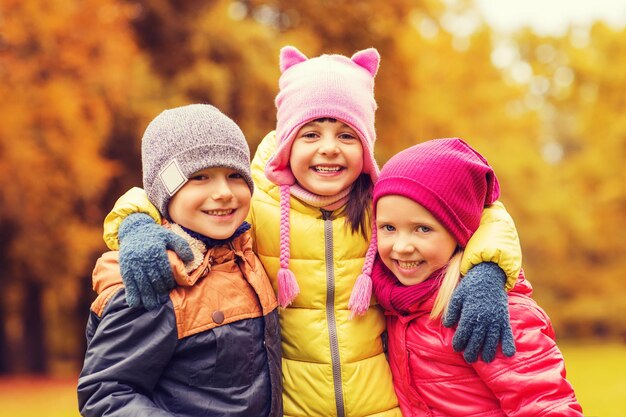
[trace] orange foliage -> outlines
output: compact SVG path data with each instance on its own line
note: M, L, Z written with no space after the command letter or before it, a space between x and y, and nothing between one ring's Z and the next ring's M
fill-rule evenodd
M348 54L373 45L383 56L377 82L377 155L381 165L394 153L417 142L436 137L462 136L480 150L494 166L503 187L502 199L516 221L523 244L526 274L535 286L537 298L554 318L557 330L568 336L580 335L585 323L593 324L595 335L626 335L626 323L618 312L624 311L624 282L618 278L626 271L626 175L621 166L626 156L626 120L622 116L626 78L626 34L597 24L589 34L573 31L561 38L542 38L525 31L508 40L498 39L474 14L470 1L453 2L400 0L359 2L188 0L1 0L0 46L0 251L3 262L0 278L2 288L18 288L25 281L43 284L48 324L60 332L46 331L45 340L52 346L50 355L80 357L77 329L84 317L76 317L94 258L103 248L100 225L114 198L131 185L140 185L138 145L145 124L164 108L191 102L211 102L238 121L253 148L275 124L274 96L277 89L279 47L292 43L309 56L335 52ZM19 322L24 298L20 292L2 299L12 323ZM513 58L501 63L493 57L502 51ZM8 341L19 339L20 330L13 329Z

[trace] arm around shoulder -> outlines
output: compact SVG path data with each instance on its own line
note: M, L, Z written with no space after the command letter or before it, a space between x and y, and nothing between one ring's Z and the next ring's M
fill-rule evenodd
M513 220L501 202L497 201L483 210L480 226L468 243L462 260L461 273L465 276L472 267L483 262L494 262L505 272L507 279L505 287L508 291L514 286L521 269L522 253L518 234Z
M265 176L265 167L275 152L277 147L275 132L271 131L262 139L257 148L251 163L251 168L253 180L256 185L269 181Z
M161 216L157 209L149 200L143 188L133 187L120 197L116 202L113 208L106 217L104 221L104 229L103 238L110 250L119 250L119 229L122 222L130 215L136 213L144 213L150 216L157 224L161 224Z

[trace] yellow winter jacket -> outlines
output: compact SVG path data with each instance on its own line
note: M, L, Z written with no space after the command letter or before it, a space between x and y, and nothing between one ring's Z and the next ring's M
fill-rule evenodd
M361 270L369 243L359 235L353 234L345 227L346 218L338 211L332 220L325 220L320 210L291 197L290 228L290 269L295 273L301 292L289 307L279 312L282 337L284 393L284 416L344 416L348 417L383 416L401 416L394 391L389 366L384 353L381 336L386 325L382 311L374 302L364 316L349 320L348 303L352 288ZM265 178L264 167L277 145L273 131L261 141L252 163L252 175L256 186L248 219L253 228L255 251L261 260L276 291L279 266L279 188ZM480 227L466 248L462 270L484 261L496 262L508 274L507 290L515 284L521 265L521 254L516 230L512 220L502 205L498 203L486 210ZM151 206L142 190L135 189L120 198L105 221L105 242L114 249L117 245L117 230L124 217L133 212L145 212L159 221L158 211Z
M401 416L394 390L389 366L383 351L381 335L385 328L385 320L381 310L373 304L364 316L350 321L348 303L352 288L362 268L368 244L360 235L354 235L345 227L346 217L339 212L333 220L324 220L320 209L308 205L295 198L290 199L290 268L294 273L300 287L300 293L289 307L280 312L283 355L283 396L285 416ZM271 133L260 144L252 163L252 174L256 187L250 218L254 230L256 251L276 289L276 278L279 268L279 188L265 178L264 168L275 147L275 137Z

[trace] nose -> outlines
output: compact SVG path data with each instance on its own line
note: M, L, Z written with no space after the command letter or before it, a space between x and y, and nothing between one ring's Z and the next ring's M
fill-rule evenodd
M319 149L319 153L323 155L328 155L333 156L339 154L339 148L337 139L332 135L326 134L321 137Z
M221 178L216 180L213 184L212 195L213 200L229 200L233 197L233 193L228 182L226 178Z
M416 247L408 236L399 235L396 239L393 245L393 251L399 254L408 254L412 253L416 251Z

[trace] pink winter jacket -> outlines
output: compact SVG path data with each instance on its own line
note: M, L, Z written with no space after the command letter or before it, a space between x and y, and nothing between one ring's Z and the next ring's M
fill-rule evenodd
M395 388L404 417L425 416L479 416L483 417L508 416L538 417L545 416L582 416L582 409L576 399L572 386L565 378L564 359L555 342L555 334L547 315L530 297L533 289L521 274L517 284L509 293L509 309L517 353L509 359L499 351L494 361L488 364L480 360L473 364L466 363L461 353L455 352L451 346L455 329L442 327L440 320L431 320L429 316L436 294L415 306L414 314L403 316L395 312L387 312L387 328L389 336L389 356Z

